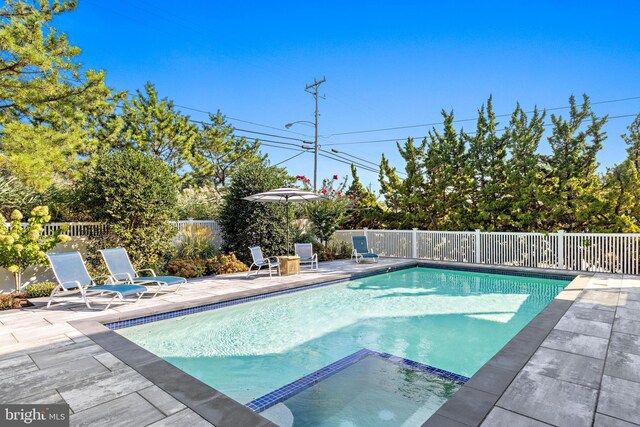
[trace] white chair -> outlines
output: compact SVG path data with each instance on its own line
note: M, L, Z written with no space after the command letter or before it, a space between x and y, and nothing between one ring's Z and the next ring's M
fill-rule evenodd
M248 277L253 267L255 266L259 267L255 274L257 275L262 267L268 268L270 278L272 277L272 273L273 269L277 269L278 275L280 275L280 265L277 257L264 258L260 247L258 245L253 247L249 247L252 256L253 262L250 267L247 273L247 277Z
M294 246L295 250L295 254L300 257L300 264L310 264L310 270L318 270L318 258L317 254L313 253L313 245L310 243L295 243ZM313 267L315 263L315 268Z

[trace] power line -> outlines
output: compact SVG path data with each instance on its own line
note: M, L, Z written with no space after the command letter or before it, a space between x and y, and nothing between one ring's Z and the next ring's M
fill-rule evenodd
M384 139L374 140L354 141L338 143L334 143L322 144L327 147L332 146L352 145L367 144L378 143L393 142L397 142L411 138L415 140L421 140L428 137L429 136L425 135L420 136L405 136L397 138ZM612 116L608 116L608 120L615 119L633 117L637 116L640 113L633 113L629 114ZM551 123L546 123L542 126L548 127L554 125ZM464 132L468 135L473 135L477 132L473 131L471 132Z
M301 151L301 152L290 157L284 160L273 165L274 166L278 166L291 160L307 152L306 149L305 151Z
M394 130L433 126L444 124L444 122L434 122L432 123L427 123L392 127L373 129L363 130L335 133L327 136L329 137L345 135L380 132ZM589 103L592 105L596 105L621 102L640 99L639 95L634 97L623 98L593 102ZM469 118L463 119L453 120L453 122L463 122L476 121L478 118ZM546 111L552 111L570 108L570 106L564 106L562 107L558 107L543 109ZM495 117L506 117L511 116L511 113L505 114L496 115ZM525 113L529 114L534 111L528 111Z

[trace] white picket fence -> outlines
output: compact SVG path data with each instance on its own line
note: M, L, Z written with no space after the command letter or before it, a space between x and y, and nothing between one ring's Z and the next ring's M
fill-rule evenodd
M44 225L44 234L50 234L59 229L65 226L67 227L65 234L71 237L98 237L106 233L108 228L107 224L99 222L55 222ZM182 220L170 222L176 227L178 233L183 231L189 227L205 228L209 230L213 237L214 244L219 247L222 243L221 238L220 228L217 222L213 220Z
M523 233L470 231L465 232L408 230L340 230L336 232L334 240L350 242L352 235L366 235L371 248L382 256L413 258L455 262L557 269L565 270L603 272L630 274L640 274L640 234L588 233L568 233L561 231L553 233Z

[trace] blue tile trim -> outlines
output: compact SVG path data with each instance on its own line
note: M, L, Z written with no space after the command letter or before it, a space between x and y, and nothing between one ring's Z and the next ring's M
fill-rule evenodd
M407 359L406 359L386 353L382 353L367 349L362 349L352 354L347 356L297 380L252 401L245 405L254 412L261 412L297 394L355 363L369 356L379 357L401 366L407 367L434 375L462 386L469 378L464 376Z
M206 311L218 309L243 303L307 290L364 278L401 270L417 267L422 267L446 270L475 272L480 273L530 277L537 278L542 278L567 281L574 277L568 274L556 274L521 272L489 268L485 269L471 266L444 266L423 261L419 261L414 264L410 264L398 266L391 266L383 270L362 273L354 275L349 278L340 279L321 283L303 286L297 288L278 291L221 302L214 303L147 316L108 323L103 325L112 330L115 330L154 322Z
M113 322L104 324L105 327L115 330L140 325L206 311L213 310L252 301L288 294L350 281L372 276L416 267L416 264L389 267L383 271L371 272L359 274L346 278L329 281L317 284L308 285L295 288L235 299L227 301L208 304L200 306L177 310L136 318Z

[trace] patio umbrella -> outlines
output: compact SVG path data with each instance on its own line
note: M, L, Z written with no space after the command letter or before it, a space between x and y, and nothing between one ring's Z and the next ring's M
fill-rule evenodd
M255 202L283 202L286 204L287 246L287 254L289 250L289 202L307 202L319 200L325 198L325 197L314 192L306 191L295 188L286 188L278 188L265 192L256 194L242 198L244 200Z

